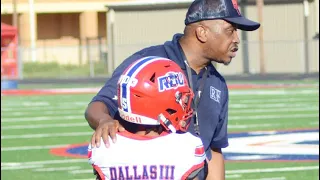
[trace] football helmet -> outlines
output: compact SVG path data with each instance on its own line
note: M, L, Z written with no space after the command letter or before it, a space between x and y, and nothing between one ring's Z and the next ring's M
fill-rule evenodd
M140 59L131 64L122 74L118 82L118 89L117 93L118 97L118 108L120 116L125 120L133 123L147 125L162 125L167 130L171 130L172 132L181 131L186 131L189 124L189 120L192 115L193 111L191 107L191 103L194 95L188 84L188 82L181 68L174 61L161 57L149 56Z

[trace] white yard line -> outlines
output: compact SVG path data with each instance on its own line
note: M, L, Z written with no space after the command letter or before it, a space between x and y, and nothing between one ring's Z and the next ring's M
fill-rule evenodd
M307 118L318 118L319 116L319 114L288 114L284 115L265 115L247 116L230 116L229 119L230 121L241 120L259 120L263 119L276 120L286 118L292 119Z
M87 127L88 125L89 124L85 122L83 123L74 123L58 124L44 124L28 125L20 125L6 126L2 125L1 130L5 130L20 129L32 129L53 128L53 127L56 128L73 127Z
M82 169L78 170L71 171L68 173L75 174L86 174L91 173L94 171L91 169Z
M33 171L40 172L53 172L60 171L64 171L77 170L82 168L78 166L68 166L70 167L65 167L49 168L38 168L33 170Z
M229 123L228 128L233 129L245 129L249 128L262 127L273 127L282 126L285 124L280 124L274 123L272 124L236 124L232 125L234 124L230 124ZM320 123L318 122L311 122L307 124L311 125L317 125Z
M24 101L26 102L19 100L15 100L17 101L12 100L14 101L8 101L10 102L6 101L2 102L1 106L8 106L8 107L12 106L13 107L17 107L15 106L21 107L25 106L26 107L30 107L35 106L33 107L42 106L48 106L51 104L47 101L33 101L35 102L29 101Z
M265 115L247 116L249 115L243 116L231 116L230 115L229 120L251 120L268 119L272 119L291 118L295 119L300 118L312 118L319 117L319 114L286 114L284 115ZM84 116L39 116L37 117L33 117L13 118L3 118L2 117L1 122L18 122L45 121L53 121L51 120L60 121L71 120L75 119L84 120Z
M17 109L32 108L47 108L65 106L85 106L89 104L89 101L65 101L62 103L53 103L53 99L52 101L27 101L23 102L17 101L8 101L10 102L4 101L0 105L4 108ZM261 103L262 100L264 103L268 103L289 102L319 102L319 100L315 98L305 97L307 98L274 98L268 99L255 97L251 99L245 99L231 98L232 104L233 102L240 103Z
M266 109L267 108L239 109L248 105L238 104L232 104L231 102L230 107L230 113L238 113L236 114L243 113L254 113L261 112L259 113L270 112L285 112L296 111L294 112L301 111L315 111L319 110L319 106L308 106L306 107L305 105L298 107L293 107L289 108L283 105L280 105L286 108L280 108L282 109L276 108L272 108L270 106L266 106L271 108ZM3 120L3 118L7 119L11 118L24 117L24 119L26 115L41 115L39 116L46 115L54 115L58 114L61 115L65 114L66 115L79 114L83 114L85 110L73 109L68 109L70 110L65 110L63 111L59 110L51 111L53 110L45 111L47 110L37 111L23 111L6 113L6 117L1 117Z
M265 178L251 179L245 179L248 180L286 180L286 177L271 177L269 178Z
M277 168L273 168L255 169L250 169L234 170L230 170L226 171L226 174L239 174L256 173L261 173L278 172L283 172L296 171L300 171L315 170L319 169L319 166L302 166L298 167L289 167Z
M70 132L68 133L58 133L40 134L33 134L9 135L5 135L1 136L1 140L6 139L25 139L42 138L60 137L66 137L83 136L88 136L93 134L93 132Z
M6 170L16 170L25 169L29 169L40 168L44 166L42 165L26 165L24 166L15 166L1 167L1 171Z
M63 101L63 103L51 103L49 102L54 102L54 100L50 101L27 101L23 102L19 101L5 101L1 103L1 106L6 107L16 107L20 108L27 107L38 107L49 106L47 107L54 106L63 106L68 105L72 106L74 105L79 106L88 105L88 104L90 101L83 102L85 101Z
M86 123L75 123L57 124L46 124L28 125L21 125L7 126L3 126L2 125L1 130L23 129L36 129L51 128L56 127L54 128L59 128L78 127L87 127L88 125L88 123L84 122ZM275 127L284 125L282 124L278 124L272 123L274 124L238 124L232 125L234 124L229 124L228 127L232 129L242 129L258 127ZM320 123L316 121L317 122L311 122L308 124L313 125L317 125Z
M1 122L21 122L38 121L42 121L59 120L64 120L79 119L79 120L84 119L84 115L78 115L76 116L45 116L29 117L13 118L1 118Z
M284 90L279 89L281 90L237 90L231 91L230 90L229 95L236 95L234 96L241 95L276 95L290 95L307 94L319 94L319 90L314 89L306 90L301 89L301 90Z
M230 124L229 123L228 128L235 129L244 129L248 128L261 127L274 127L282 125L280 124L246 124L234 125Z
M239 178L243 176L240 174L234 174L230 175L226 175L224 176L228 179Z
M14 167L18 166L35 165L41 165L56 164L73 163L88 162L88 160L86 159L66 159L64 160L52 160L36 161L20 162L1 162L1 167Z
M313 125L319 125L319 121L315 121L317 122L311 122L308 124Z
M7 147L1 147L1 152L6 151L21 151L30 150L41 149L39 150L46 149L57 148L67 146L70 144L62 144L60 145L51 145L35 146L23 146Z
M52 110L46 111L47 110L39 111L27 111L25 112L21 111L6 113L6 117L4 118L12 118L24 116L29 115L29 116L32 115L49 115L64 114L68 115L73 114L84 114L84 110L74 109L70 110L67 110L63 111L59 110L53 111Z
M13 112L11 111L15 112L20 111L18 112L23 112L27 111L27 112L32 111L49 110L47 109L54 110L62 110L66 111L71 110L80 110L78 109L82 107L74 106L57 106L41 107L23 107L9 108L2 106L1 108L1 112Z
M304 107L315 106L311 103L297 103L299 104L293 103L282 103L264 104L263 102L260 104L252 104L230 103L229 108L240 109L248 108L252 109L261 108L280 108L284 107L285 108L300 107Z
M229 103L235 103L233 102L240 103L261 103L263 100L263 103L271 103L288 102L319 102L319 100L312 97L313 98L307 97L309 98L272 98L268 99L264 98L260 98L244 99L232 99L231 97L231 102Z
M230 108L229 113L239 114L244 113L248 114L255 113L276 112L274 113L281 112L289 112L293 111L295 112L304 111L302 112L309 111L317 111L319 110L319 106L313 106L309 107L301 107L283 108L273 108L267 109L263 108L257 109L259 108L247 109L231 109Z
M22 125L6 126L2 126L1 129L2 130L22 129L36 129L49 128L53 128L53 127L57 128L62 127L60 128L77 127L86 127L89 125L86 123L69 123L65 124L46 124L28 125ZM258 127L263 127L280 126L284 124L277 124L273 123L273 124L239 124L234 125L232 124L228 125L229 128L236 129L242 129ZM316 125L320 123L318 122L311 122L308 124L312 125Z
M36 107L30 107L12 108L8 108L4 106L1 107L1 112L13 112L11 113L20 112L18 113L25 112L27 113L35 111L36 112L44 112L49 110L56 111L63 111L68 112L68 110L77 111L81 111L82 108L84 112L86 106L81 107L77 106L64 106ZM262 104L254 104L242 103L236 102L238 103L230 103L228 108L270 108L283 107L287 108L292 107L315 107L313 104L313 102L307 103L282 103ZM262 99L260 102L263 101ZM320 106L315 106L318 107Z

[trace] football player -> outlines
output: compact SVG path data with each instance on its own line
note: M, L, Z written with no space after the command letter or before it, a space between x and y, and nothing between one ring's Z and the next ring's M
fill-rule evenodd
M137 179L178 180L195 179L199 171L204 168L206 158L205 153L201 139L186 131L189 124L189 120L193 112L191 106L193 95L186 78L180 67L174 62L168 59L159 57L146 57L136 61L125 70L118 81L117 101L119 106L118 113L122 120L120 122L127 131L117 133L117 142L108 148L104 146L96 147L88 146L88 153L89 161L92 165L99 180L139 180Z

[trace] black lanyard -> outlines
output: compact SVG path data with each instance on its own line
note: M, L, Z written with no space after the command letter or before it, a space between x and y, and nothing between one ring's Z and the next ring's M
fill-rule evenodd
M194 111L192 119L193 119L194 129L196 134L199 135L200 135L199 126L198 113L197 115L198 109L198 105L200 101L201 95L204 88L205 82L207 78L208 70L208 68L206 67L204 68L206 69L202 76L199 88L198 88L193 100L193 109ZM187 74L189 85L192 90L194 90L193 86L192 75L191 69L187 61L187 59L183 50L180 44L178 42L181 53L181 54L186 65Z

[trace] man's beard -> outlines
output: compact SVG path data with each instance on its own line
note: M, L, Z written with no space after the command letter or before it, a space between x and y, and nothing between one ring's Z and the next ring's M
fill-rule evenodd
M226 66L227 66L231 63L232 59L229 60L231 61L225 62L224 60L223 64Z
M227 62L223 60L218 60L212 59L211 61L215 62L219 64L225 64L223 65L227 66L231 63L232 59L229 59L231 60Z

